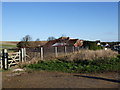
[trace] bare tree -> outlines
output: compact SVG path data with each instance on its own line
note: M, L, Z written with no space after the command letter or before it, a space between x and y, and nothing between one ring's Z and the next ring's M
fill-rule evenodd
M55 37L51 36L52 37L48 37L47 41L53 40L57 39Z
M36 41L40 41L39 37L38 39L37 37Z
M31 47L32 45L33 44L29 41L32 41L32 37L30 35L26 35L26 36L22 38L22 39L17 45L17 47L21 48L26 47Z
M32 41L32 37L30 35L26 35L26 36L22 38L22 41L29 42L27 41Z
M61 37L66 37L66 35L64 34L62 34Z

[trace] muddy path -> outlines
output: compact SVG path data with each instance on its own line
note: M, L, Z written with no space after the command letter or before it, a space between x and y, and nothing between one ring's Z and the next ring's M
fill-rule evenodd
M39 71L34 71L29 73L26 72L22 72L20 75L20 73L15 75L11 72L3 72L2 76L3 78L2 82L3 88L118 88L120 84L119 76L118 73L113 72L97 74L79 74L71 73L73 74L69 73L55 72Z

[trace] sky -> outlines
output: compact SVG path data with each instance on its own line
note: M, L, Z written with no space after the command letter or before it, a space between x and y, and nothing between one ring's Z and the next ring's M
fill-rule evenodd
M95 41L93 40L110 41L118 41L118 3L116 2L3 2L2 7L2 41L19 41L26 35L30 35L32 38L32 40L36 40L38 38L41 40L47 40L48 37L53 36L57 38L61 37L63 35L68 36L72 38L76 38L84 40L88 40Z

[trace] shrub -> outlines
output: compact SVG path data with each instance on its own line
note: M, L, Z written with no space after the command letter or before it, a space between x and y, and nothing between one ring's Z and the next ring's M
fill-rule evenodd
M104 49L100 46L98 46L96 42L90 41L84 41L83 44L84 47L89 49L90 50L97 50Z
M120 58L120 54L118 54L117 57Z
M112 58L110 59L100 60L96 60L90 61L88 60L76 62L66 62L57 60L55 61L40 61L36 64L32 64L25 66L28 68L30 68L36 70L44 70L55 71L59 71L73 73L71 72L78 73L83 73L98 72L113 71L120 71L120 66L119 68L120 64L120 59L118 58Z

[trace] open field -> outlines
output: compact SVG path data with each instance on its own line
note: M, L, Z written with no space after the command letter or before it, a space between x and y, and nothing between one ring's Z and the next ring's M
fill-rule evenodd
M17 47L17 43L20 41L0 41L0 49L5 48L16 48ZM45 44L47 41L41 41L41 43ZM33 42L34 42L34 41L33 40Z
M0 41L0 44L7 45L15 45L20 41ZM45 43L48 41L39 41L44 44ZM33 40L32 42L34 42Z
M16 47L16 45L6 44L2 44L2 47Z
M20 41L0 41L1 44L6 45L15 45Z
M13 41L0 41L0 49L5 48L16 48L16 44L19 42Z

